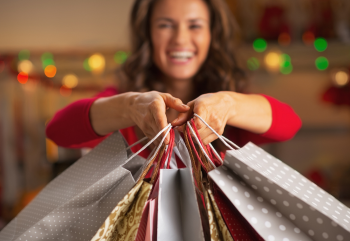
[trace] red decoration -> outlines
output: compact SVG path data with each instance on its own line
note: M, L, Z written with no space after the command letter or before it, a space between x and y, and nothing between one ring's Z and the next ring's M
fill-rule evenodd
M262 37L269 40L277 40L282 33L287 34L290 36L290 28L286 21L284 8L280 6L267 6L264 11L262 18L259 25L259 29Z
M350 106L350 86L349 84L342 87L338 87L332 86L327 89L323 95L322 98L325 102L329 102L335 105L339 106L343 105Z

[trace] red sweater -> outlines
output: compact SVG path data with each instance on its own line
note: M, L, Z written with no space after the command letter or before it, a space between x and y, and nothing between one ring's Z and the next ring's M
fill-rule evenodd
M95 100L101 97L105 97L114 95L119 93L115 87L109 87L93 98L79 100L58 111L46 127L46 136L58 145L69 148L95 147L99 143L108 136L100 136L94 132L89 119L89 111L92 104ZM291 139L301 127L301 121L290 106L271 97L263 95L270 103L272 110L272 125L266 133L262 134L256 134L237 128L228 128L225 132L225 136L240 146L242 146L250 141L258 145L273 142L285 141ZM133 127L129 127L121 130L120 131L130 145L138 140ZM142 145L137 145L131 150L135 152L140 149ZM146 149L141 155L145 157L150 153Z

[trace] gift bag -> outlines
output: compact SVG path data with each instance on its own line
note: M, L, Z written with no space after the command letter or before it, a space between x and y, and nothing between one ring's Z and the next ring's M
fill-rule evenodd
M174 132L170 126L159 145L147 164L145 168L143 168L142 173L136 184L122 200L118 204L104 222L91 241L110 241L121 240L125 241L144 240L145 237L144 232L144 226L147 220L146 216L149 211L149 204L147 202L154 183L158 174L159 166L166 164L166 158L171 157L171 153L174 143ZM163 153L166 148L164 145L159 154L158 151L169 131L170 133L170 143L167 149L167 152ZM157 165L153 169L150 181L147 182L145 178L156 159L158 159ZM146 146L150 144L155 138L152 139ZM141 223L142 220L145 223Z
M177 131L176 131L174 152L176 153L186 166L186 168L176 169L160 169L159 186L158 215L157 240L159 241L163 240L176 241L180 240L189 241L204 240L203 230L198 205L194 182L192 172L190 157L184 142Z
M235 150L231 147L226 153L223 165L209 172L208 175L210 178L240 213L259 234L264 240L336 240L340 241L345 240L350 240L350 210L329 194L304 177L299 173L281 161L266 152L252 143L248 143L243 147ZM213 130L218 137L226 146L230 146L226 141ZM209 127L198 115L195 115L199 118Z
M141 172L139 170L145 162L143 158L134 155L131 160L129 156L133 153L127 150L125 141L119 132L115 132L87 154L81 158L69 168L59 176L48 184L28 206L0 232L0 240L12 241L13 240L26 240L30 241L39 240L91 240L91 239L118 202L126 195L135 184Z

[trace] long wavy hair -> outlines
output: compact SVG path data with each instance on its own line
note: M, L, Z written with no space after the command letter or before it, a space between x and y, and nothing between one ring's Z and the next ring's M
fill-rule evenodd
M210 14L210 21L211 41L207 57L203 64L193 78L193 80L196 85L196 93L193 93L195 98L202 94L215 92L225 90L234 90L238 92L242 92L246 82L245 74L238 66L237 62L234 55L234 40L238 29L233 17L226 4L223 0L204 0L209 8ZM131 54L123 65L117 70L118 78L120 81L120 89L123 91L152 91L150 90L164 91L164 85L161 80L160 76L161 72L152 60L152 46L150 30L150 20L153 7L157 0L135 0L130 17L131 39Z

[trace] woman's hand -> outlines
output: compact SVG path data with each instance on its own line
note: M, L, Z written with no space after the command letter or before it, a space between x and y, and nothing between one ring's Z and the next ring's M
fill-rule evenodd
M234 112L234 100L228 95L223 92L219 92L215 93L211 93L202 95L187 104L191 110L185 113L180 113L177 119L172 122L173 125L182 125L194 115L192 114L195 113L202 117L218 134L222 135L228 119L229 119ZM194 118L194 121L199 134L204 144L208 144L218 138L199 118ZM182 130L183 126L179 128Z
M189 111L190 107L184 104L180 99L176 98L171 95L166 93L162 93L155 91L143 93L136 93L130 98L129 111L129 117L142 131L148 138L152 138L168 125L166 110L170 108L174 109L179 112L184 112ZM165 140L165 144L168 144L169 140L169 136L167 136ZM153 143L158 144L161 140L158 140ZM164 132L162 136L164 136Z
M218 134L222 135L226 124L260 134L266 132L271 125L272 121L271 107L268 101L262 95L250 95L227 91L220 92L201 95L196 99L188 103L191 110L185 113L180 113L177 119L172 122L173 125L183 125L188 120L193 117L193 113L195 113L202 117ZM194 121L199 134L204 144L208 144L218 138L199 118L194 118ZM179 130L183 130L183 126L181 126Z
M142 93L130 92L109 97L101 98L97 99L92 105L90 109L90 119L92 127L96 133L102 136L112 132L132 126L137 125L147 137L151 139L165 127L168 125L166 111L168 108L172 108L179 112L187 112L190 108L186 105L184 105L180 99L176 98L171 95L154 91ZM164 140L167 145L169 141L169 136ZM160 141L159 138L153 143L157 145Z

